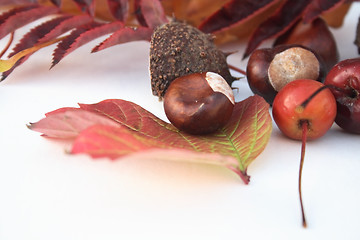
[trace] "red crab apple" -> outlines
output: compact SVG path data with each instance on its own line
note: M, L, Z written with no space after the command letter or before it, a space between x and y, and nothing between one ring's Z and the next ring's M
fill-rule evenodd
M305 123L308 125L307 139L315 139L324 135L333 124L336 114L336 104L334 96L329 89L324 89L316 94L315 96L311 97L311 94L316 92L320 88L324 87L323 83L308 79L302 79L300 80L296 80L286 85L278 94L274 99L273 108L273 117L280 130L287 136L294 139L301 140L302 138L302 124Z
M360 58L355 58L353 59L347 59L340 62L333 67L329 72L325 80L325 85L329 85L331 90L334 95L336 99L337 105L337 115L335 120L336 124L345 130L349 132L360 134Z
M336 102L334 97L330 90L323 84L317 81L308 79L302 79L298 80L294 80L283 87L276 96L273 103L273 107L272 111L274 120L281 131L290 138L302 141L301 155L299 175L299 194L303 224L304 228L307 225L302 201L301 186L301 179L305 153L305 148L307 139L315 139L324 135L330 128L333 124L336 114Z

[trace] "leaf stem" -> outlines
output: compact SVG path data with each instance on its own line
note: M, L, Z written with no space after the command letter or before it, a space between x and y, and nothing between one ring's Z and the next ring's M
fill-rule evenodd
M237 168L232 166L228 166L228 170L229 169L237 174L242 180L246 185L248 185L250 181L250 176L246 173L246 169L245 172L242 171Z
M0 54L0 58L4 55L11 45L14 39L14 33L13 31L10 35L9 41L8 42L4 49L2 50Z
M302 224L305 229L307 226L307 225L304 208L303 204L302 193L302 183L301 185L302 179L302 173L305 155L305 151L307 138L308 126L308 121L304 120L306 121L301 121L302 133L302 138L301 155L299 171L298 187L300 203L301 208L302 220Z
M230 64L228 64L228 65L230 69L235 71L245 76L246 76L246 71L243 70Z

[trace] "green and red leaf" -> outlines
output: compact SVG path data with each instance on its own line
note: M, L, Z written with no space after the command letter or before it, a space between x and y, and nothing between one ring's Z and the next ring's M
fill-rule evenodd
M264 99L258 96L253 96L235 105L234 113L228 124L214 134L202 136L195 136L180 131L170 124L158 118L146 110L135 104L124 100L106 100L96 104L80 104L80 108L64 108L50 113L43 119L36 123L30 124L29 128L55 138L61 138L76 137L71 152L76 153L85 153L95 158L106 157L113 159L123 157L129 154L138 154L149 150L162 152L168 157L170 151L185 151L184 156L192 156L197 161L225 166L235 172L247 183L249 179L247 168L251 163L264 149L269 139L272 128L271 118L269 112L269 106ZM190 161L188 157L181 159L176 155L177 160ZM216 154L207 160L203 157L211 154Z

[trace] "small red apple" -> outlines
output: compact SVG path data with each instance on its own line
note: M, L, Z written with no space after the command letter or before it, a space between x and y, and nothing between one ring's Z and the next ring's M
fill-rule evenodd
M350 59L344 60L335 65L329 72L325 80L324 84L326 85L335 86L335 88L330 88L336 99L337 105L337 115L335 121L340 127L349 132L360 134L360 58L356 58L354 59Z
M308 130L307 139L315 139L324 135L332 125L336 115L336 102L333 95L329 89L325 89L314 96L305 107L301 104L310 97L310 95L325 85L320 82L308 79L302 79L300 80L295 80L287 84L276 96L273 103L273 117L280 130L287 136L291 138L301 140L302 138L302 123L307 122L308 124Z

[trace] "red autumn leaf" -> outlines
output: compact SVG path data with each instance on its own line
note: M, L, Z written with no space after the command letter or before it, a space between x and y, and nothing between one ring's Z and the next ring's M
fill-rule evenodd
M348 1L346 0L315 0L311 2L311 3L307 8L304 14L304 22L308 22L307 23L312 21L324 12L328 11L337 7L338 7Z
M95 47L93 48L92 52L96 52L118 44L135 41L144 40L150 41L151 36L153 32L152 29L145 27L141 27L133 28L129 27L125 27L120 29L115 32L108 38Z
M135 6L136 16L139 22L144 26L154 29L159 26L167 22L169 22L168 21L163 8L159 0L135 0Z
M92 16L94 16L95 10L95 0L73 0L74 4L75 2L77 6L78 6L80 11L83 12L85 12L91 15Z
M32 129L43 133L43 136L55 138L64 138L64 139L77 137L81 131L95 124L98 124L112 126L118 126L116 123L108 118L80 109L74 108L62 108L47 114L45 118L35 123L31 123L28 127Z
M50 2L57 6L57 7L61 7L62 0L50 0Z
M184 155L193 157L198 161L216 164L224 166L235 172L247 183L249 179L247 172L247 167L264 149L269 139L272 127L271 118L269 112L269 105L260 96L253 96L235 105L234 113L227 125L214 134L203 136L196 136L187 134L178 130L170 124L163 121L136 104L122 100L106 100L96 104L81 104L79 109L67 108L61 109L48 114L47 117L34 124L30 124L29 128L47 135L60 138L78 135L73 144L71 153L86 153L95 158L100 157L108 157L113 159L125 156L129 154L150 150L163 152L167 157L170 151L178 151L185 150ZM80 117L82 122L85 117L85 123L78 124L76 117ZM211 160L204 158L210 154L215 154ZM87 119L97 119L92 124ZM99 117L103 118L103 123L99 123ZM179 160L190 161L187 157ZM104 119L111 121L105 123Z
M36 44L49 41L63 34L72 29L84 24L89 23L93 19L88 15L80 15L74 16L68 14L54 18L39 25L32 29L26 34L23 37L15 47L8 57L11 57L17 53L23 50L31 47ZM2 73L2 81L17 67L28 59L32 55L30 54L20 59L9 71Z
M15 5L28 4L33 4L33 3L38 1L33 0L0 0L0 6L14 5L15 3Z
M93 22L82 26L72 31L70 35L60 42L56 48L53 55L53 60L51 68L55 66L58 62L71 52L75 50L81 46L101 36L108 34L117 30L123 27L123 23L116 21L106 24L102 24L97 22Z
M56 13L60 10L58 8L46 6L36 5L26 5L26 6L15 8L8 11L0 15L0 39L19 28L25 25L43 17Z
M200 24L199 29L207 33L213 33L230 27L235 24L239 24L243 22L249 18L260 14L267 9L278 2L277 0L263 0L259 1L237 0L232 0L224 5L224 6Z
M263 41L267 39L276 37L284 33L301 18L304 11L311 1L312 0L305 0L299 1L287 0L270 18L262 23L255 31L250 38L247 48L244 54L244 58L250 55L250 53L258 47Z
M127 18L129 14L129 1L127 0L107 0L109 10L114 18L120 21L125 21Z

